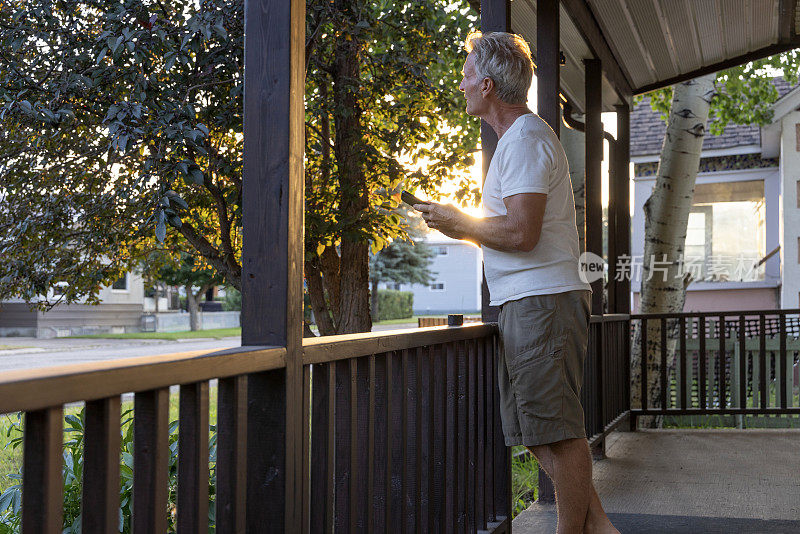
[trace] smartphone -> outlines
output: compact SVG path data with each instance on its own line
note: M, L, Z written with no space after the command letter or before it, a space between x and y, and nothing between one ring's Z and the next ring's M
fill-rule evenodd
M402 190L401 197L402 201L413 207L413 205L418 204L428 204L429 202L418 199L417 197L405 190Z

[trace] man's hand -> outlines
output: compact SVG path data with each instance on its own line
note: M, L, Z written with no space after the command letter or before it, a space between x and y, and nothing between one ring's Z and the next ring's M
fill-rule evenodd
M456 239L463 239L466 237L464 224L468 216L452 205L446 205L432 202L427 204L415 204L414 208L422 213L424 219L429 228L437 230L450 237Z

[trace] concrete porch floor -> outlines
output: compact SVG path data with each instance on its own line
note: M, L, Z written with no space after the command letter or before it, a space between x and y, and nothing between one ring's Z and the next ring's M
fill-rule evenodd
M687 430L642 430L635 432L613 432L607 440L607 459L594 462L593 474L595 486L605 509L621 533L800 533L800 430ZM555 532L556 516L554 507L535 503L513 521L513 533L534 534Z

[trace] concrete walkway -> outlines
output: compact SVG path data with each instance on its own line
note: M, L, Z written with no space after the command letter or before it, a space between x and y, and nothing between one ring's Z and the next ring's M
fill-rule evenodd
M643 430L631 433L612 433L607 443L607 459L594 462L594 483L605 509L620 532L652 532L675 533L708 532L741 533L800 533L800 430L688 430ZM556 516L554 507L535 504L514 519L513 530L517 533L534 534L555 532Z

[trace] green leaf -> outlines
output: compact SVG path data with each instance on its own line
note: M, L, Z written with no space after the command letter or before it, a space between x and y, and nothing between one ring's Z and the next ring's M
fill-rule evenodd
M202 185L204 181L204 176L202 172L199 168L192 168L190 172L190 178L193 183L200 185Z

